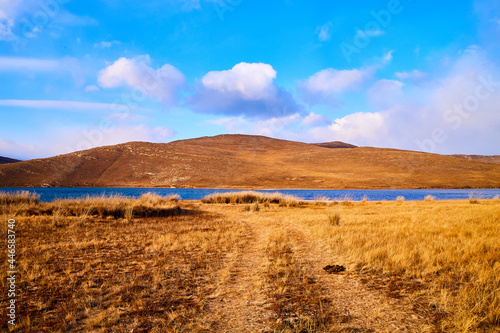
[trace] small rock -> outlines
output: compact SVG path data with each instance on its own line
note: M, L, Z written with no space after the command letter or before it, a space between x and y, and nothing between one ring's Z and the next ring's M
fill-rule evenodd
M331 274L338 273L342 272L346 270L344 266L340 265L328 265L323 268L326 272Z

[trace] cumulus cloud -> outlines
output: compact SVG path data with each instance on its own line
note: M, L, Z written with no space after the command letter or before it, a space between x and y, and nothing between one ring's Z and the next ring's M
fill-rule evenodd
M241 62L229 70L208 72L196 86L196 94L188 101L195 111L205 113L255 117L268 118L298 113L301 109L289 93L275 84L276 72L271 65L260 63L247 63Z
M329 22L321 26L316 29L316 33L318 36L318 40L321 42L325 42L329 40L330 40L331 36L332 22Z
M150 66L151 62L149 55L145 55L134 58L127 58L123 57L117 60L113 63L99 72L98 81L101 87L106 88L114 88L124 86L131 88L137 91L137 96L142 94L151 98L155 98L167 105L175 105L178 101L180 91L186 86L186 79L183 73L173 66L169 64L165 64L160 69L155 69Z
M375 145L381 141L388 133L387 119L387 114L380 112L357 112L335 120L328 127L317 127L312 129L310 133L315 140L320 141L334 141L338 140L359 145Z
M339 140L361 145L398 148L446 154L458 153L473 154L498 154L498 142L500 142L500 115L497 110L500 103L500 64L491 63L484 52L469 48L467 52L463 52L461 56L450 64L448 71L443 73L442 78L435 78L432 84L424 86L409 86L402 90L403 84L398 80L380 80L375 82L367 92L367 97L371 111L354 113L336 120L328 126L316 126L306 134L318 141Z
M358 89L373 75L373 70L370 68L346 70L337 70L329 67L328 69L322 70L316 73L309 78L299 83L299 92L303 100L310 105L319 104L323 104L335 107L339 105L338 95L350 91Z

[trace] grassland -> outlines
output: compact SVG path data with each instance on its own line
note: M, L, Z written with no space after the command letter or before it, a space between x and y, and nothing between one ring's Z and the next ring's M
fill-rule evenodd
M104 197L41 203L32 194L20 193L16 196L0 194L2 245L6 265L7 253L7 219L16 219L18 280L18 323L12 331L19 332L393 332L500 332L500 200L434 201L432 197L420 202L400 200L393 202L323 202L301 202L295 198L251 193L216 195L201 201L180 201L176 198L148 195L136 200L117 197ZM322 268L328 265L343 265L347 271L331 275ZM6 318L7 293L0 294L1 317ZM6 273L4 268L0 275L2 291L7 289ZM7 331L7 320L3 319L0 326Z

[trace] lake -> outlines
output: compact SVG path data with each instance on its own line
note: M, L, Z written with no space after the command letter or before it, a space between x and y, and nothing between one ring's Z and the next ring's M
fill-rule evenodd
M347 196L350 200L361 201L365 195L368 201L393 201L399 196L403 196L407 200L422 200L428 195L434 196L436 200L444 200L467 199L471 195L477 198L489 199L500 195L500 189L396 189L374 190L304 190L280 189L278 190L258 190L258 192L270 193L277 192L296 196L304 200L313 200L319 197L326 197L332 200L342 200ZM76 198L88 196L115 195L119 195L127 197L136 198L145 193L150 192L156 193L163 196L167 195L178 194L183 200L197 200L201 199L207 195L218 192L231 192L244 191L246 190L226 189L194 189L172 188L36 188L32 187L28 188L0 188L0 191L9 192L14 192L24 190L39 194L42 202L49 202L57 199Z

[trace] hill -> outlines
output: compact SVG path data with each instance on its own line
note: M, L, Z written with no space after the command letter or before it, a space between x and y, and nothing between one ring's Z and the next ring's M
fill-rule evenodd
M473 160L480 161L488 163L500 164L500 155L492 155L488 156L484 155L470 155L457 154L453 155L450 155L459 158Z
M20 160L4 157L0 156L0 164L15 163L20 162Z
M320 147L331 148L357 148L357 146L350 144L338 141L333 141L335 142L317 143L312 145L315 145Z
M401 188L485 188L500 187L500 165L442 155L400 150L363 147L347 149L328 149L311 144L275 139L259 136L235 135L220 135L213 137L205 137L162 144L134 142L112 146L101 147L54 157L0 165L0 186L30 186L171 187L238 188L328 188L332 189Z

